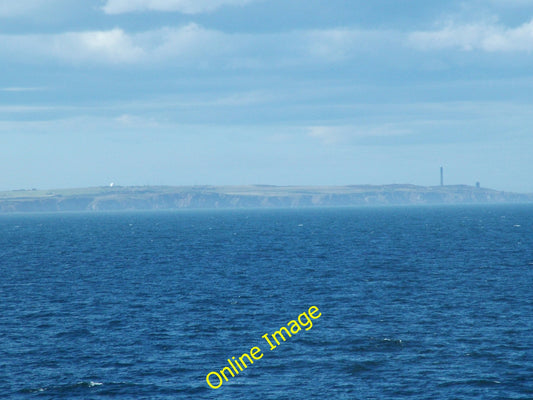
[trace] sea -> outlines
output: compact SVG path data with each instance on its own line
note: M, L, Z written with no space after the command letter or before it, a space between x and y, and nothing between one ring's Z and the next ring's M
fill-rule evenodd
M8 399L533 399L533 205L471 205L338 208L156 211L151 212L0 214L0 398ZM264 335L276 346L272 350Z

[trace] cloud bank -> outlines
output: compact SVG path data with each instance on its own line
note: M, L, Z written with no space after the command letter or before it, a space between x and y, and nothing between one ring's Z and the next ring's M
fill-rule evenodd
M420 31L414 32L408 35L408 42L417 49L425 50L458 49L464 51L468 51L479 50L487 52L499 52L524 51L529 52L533 50L533 20L514 28L509 28L501 25L485 23L477 23L458 25L451 23L439 30L431 31Z
M227 33L222 31L205 28L194 23L178 27L169 27L135 33L129 33L119 28L109 30L60 33L56 34L0 35L0 52L12 54L12 59L22 58L27 59L46 58L63 62L78 63L86 62L94 64L125 65L131 64L156 65L171 61L174 65L185 66L208 67L212 65L234 68L246 68L292 66L313 62L318 64L343 61L360 51L366 51L383 39L378 33L349 29L338 29L303 31L295 31L283 33L261 34Z
M163 65L170 62L177 66L241 68L267 68L292 67L306 65L324 65L371 58L378 60L393 60L407 50L420 52L445 50L460 51L478 51L490 53L505 52L533 52L533 20L516 27L507 27L497 24L482 23L460 24L451 23L438 30L408 32L346 28L303 30L274 33L229 33L219 30L206 28L194 23L176 27L167 27L139 32L128 32L118 27L110 30L18 35L0 34L0 53L9 54L11 60L21 59L31 62L49 60L76 64L83 63L106 65L139 65L150 66Z
M134 12L152 11L169 12L178 12L186 14L193 14L211 12L223 6L243 6L255 0L107 0L106 4L102 7L106 14L120 14Z

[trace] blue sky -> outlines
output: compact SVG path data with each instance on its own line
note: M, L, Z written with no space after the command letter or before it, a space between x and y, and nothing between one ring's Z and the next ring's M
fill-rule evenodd
M155 185L228 184L327 185L407 183L432 186L439 183L439 166L444 165L446 184L475 184L508 191L533 192L533 0L468 0L458 1L394 0L91 0L0 0L0 169L0 190L100 186L114 182L121 185Z

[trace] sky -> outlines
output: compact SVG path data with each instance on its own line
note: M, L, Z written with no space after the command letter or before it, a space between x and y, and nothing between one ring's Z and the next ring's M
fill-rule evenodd
M445 184L466 184L517 192L533 192L533 0L85 0L0 0L0 170L0 190L59 188L114 185L237 185L252 184L299 185L400 184L439 185L440 166L444 166Z

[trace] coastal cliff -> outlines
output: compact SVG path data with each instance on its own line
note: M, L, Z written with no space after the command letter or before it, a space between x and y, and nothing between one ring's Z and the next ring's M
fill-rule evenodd
M102 187L40 191L35 189L0 192L0 212L27 212L145 210L220 208L285 208L331 206L455 204L494 203L526 203L533 202L533 194L518 194L464 185L434 186L430 187L411 185L360 185L338 186L285 186L251 185L247 186L170 186Z

